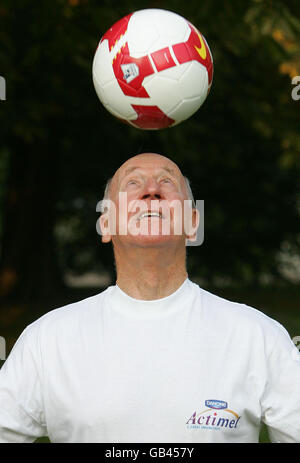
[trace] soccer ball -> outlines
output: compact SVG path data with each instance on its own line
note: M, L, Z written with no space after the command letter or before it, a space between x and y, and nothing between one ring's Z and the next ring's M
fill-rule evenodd
M175 13L160 9L146 9L129 14L114 24L101 38L94 57L92 71L94 84L97 95L107 110L119 119L137 128L147 130L164 128L174 126L186 119L196 112L206 99L212 83L213 73L213 59L206 40L198 30L187 20Z

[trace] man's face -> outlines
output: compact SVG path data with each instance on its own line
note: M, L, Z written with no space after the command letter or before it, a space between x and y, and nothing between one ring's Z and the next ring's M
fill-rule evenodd
M111 238L114 245L123 244L142 246L157 246L170 244L175 242L185 244L186 234L185 236L183 219L188 197L184 179L177 165L164 156L149 153L136 156L125 162L117 171L112 180L110 188L110 200L113 204L109 218L110 232L103 234L102 240L107 243Z

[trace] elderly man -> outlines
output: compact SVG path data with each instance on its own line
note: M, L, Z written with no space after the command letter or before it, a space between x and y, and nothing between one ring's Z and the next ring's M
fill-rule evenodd
M174 231L184 216L177 213L190 197L188 185L177 165L163 155L147 153L130 158L118 169L107 188L106 197L110 203L100 220L103 243L112 241L117 271L116 285L93 297L49 312L26 328L15 345L0 373L0 442L30 442L47 433L52 442L75 442L136 443L258 442L261 423L266 423L272 442L300 442L300 355L286 331L281 325L257 310L242 304L230 302L211 294L189 280L186 268L186 239L193 239L199 219L197 212L192 209L190 225L180 233ZM130 207L120 214L124 194ZM168 217L169 233L163 228Z

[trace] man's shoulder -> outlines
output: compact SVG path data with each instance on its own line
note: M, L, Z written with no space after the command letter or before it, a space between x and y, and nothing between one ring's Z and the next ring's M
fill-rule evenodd
M242 302L238 302L230 300L200 288L201 294L204 317L213 321L214 326L221 325L225 329L237 329L241 334L245 332L263 332L264 334L269 333L272 338L277 337L278 333L283 331L286 332L285 328L276 320L272 318L259 309L251 306Z
M257 308L252 307L244 303L232 301L224 298L200 288L201 295L202 317L203 325L211 330L212 335L217 344L218 340L231 339L233 344L245 348L251 345L251 350L262 356L264 351L267 357L273 352L280 350L288 352L295 348L289 333L283 325Z
M103 301L110 291L112 287L111 286L94 295L78 301L70 303L66 305L55 308L45 313L26 327L27 332L35 332L53 327L57 330L66 328L67 326L69 330L83 321L83 320L88 319L92 322L93 318L101 308Z

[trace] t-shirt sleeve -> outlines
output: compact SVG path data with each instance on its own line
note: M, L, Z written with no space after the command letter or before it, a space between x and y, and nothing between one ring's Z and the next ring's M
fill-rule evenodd
M23 332L15 344L3 366L0 370L0 443L18 443L33 442L39 437L47 435L42 402L42 391L41 376L36 335L29 325Z
M300 353L287 332L284 327L278 324L277 334L273 348L267 360L267 378L261 403L262 409L262 420L267 426L269 435L271 442L294 443L300 443Z

